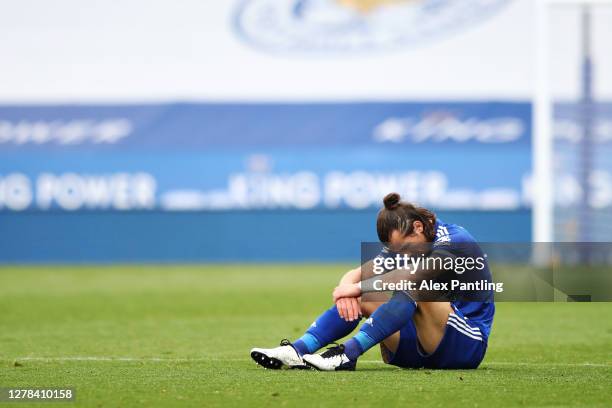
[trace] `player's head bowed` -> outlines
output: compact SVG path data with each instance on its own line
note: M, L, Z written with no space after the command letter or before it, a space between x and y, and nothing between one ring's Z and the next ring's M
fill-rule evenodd
M401 201L401 196L397 193L389 193L383 199L384 207L379 211L377 219L377 231L380 242L388 243L394 246L401 246L408 243L433 242L435 238L435 229L436 217L434 213L427 209L416 206L411 203Z

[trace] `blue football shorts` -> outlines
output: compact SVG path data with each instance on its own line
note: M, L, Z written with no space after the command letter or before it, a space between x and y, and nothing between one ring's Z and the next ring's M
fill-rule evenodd
M412 321L400 330L400 339L397 351L393 354L381 342L381 349L384 361L389 364L404 368L456 369L476 369L483 359L487 348L487 339L476 325L470 324L459 310L455 309L454 313L449 314L444 335L436 350L430 354L425 353L418 341L415 326Z

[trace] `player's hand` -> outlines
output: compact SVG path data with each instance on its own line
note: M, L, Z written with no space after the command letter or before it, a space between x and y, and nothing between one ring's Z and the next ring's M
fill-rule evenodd
M334 303L341 298L358 298L361 294L361 289L358 284L354 283L349 284L342 284L336 287L333 292L333 297Z
M341 318L347 321L351 321L359 319L361 312L361 307L358 298L340 298L335 302L339 314Z

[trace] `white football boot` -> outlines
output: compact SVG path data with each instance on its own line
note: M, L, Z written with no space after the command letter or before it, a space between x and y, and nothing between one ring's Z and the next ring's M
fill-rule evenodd
M297 369L305 369L309 368L305 364L302 358L289 340L285 339L281 341L281 342L279 347L269 349L255 348L251 350L250 354L254 361L265 368L276 369L286 368Z
M337 345L330 348L322 354L304 354L303 359L307 366L311 367L320 371L340 371L345 370L350 371L354 371L356 366L356 361L350 360L344 352L344 345Z

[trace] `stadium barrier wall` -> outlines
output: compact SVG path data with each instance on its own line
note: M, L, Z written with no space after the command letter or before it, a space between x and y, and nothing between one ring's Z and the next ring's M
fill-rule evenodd
M30 211L9 214L0 212L2 231L0 235L0 263L37 263L194 262L360 262L360 242L376 240L375 220L376 210L290 210L226 211L217 212L107 211L52 212ZM493 242L506 241L525 242L530 239L530 210L477 212L471 211L443 211L438 214L443 220L464 225L480 240Z

